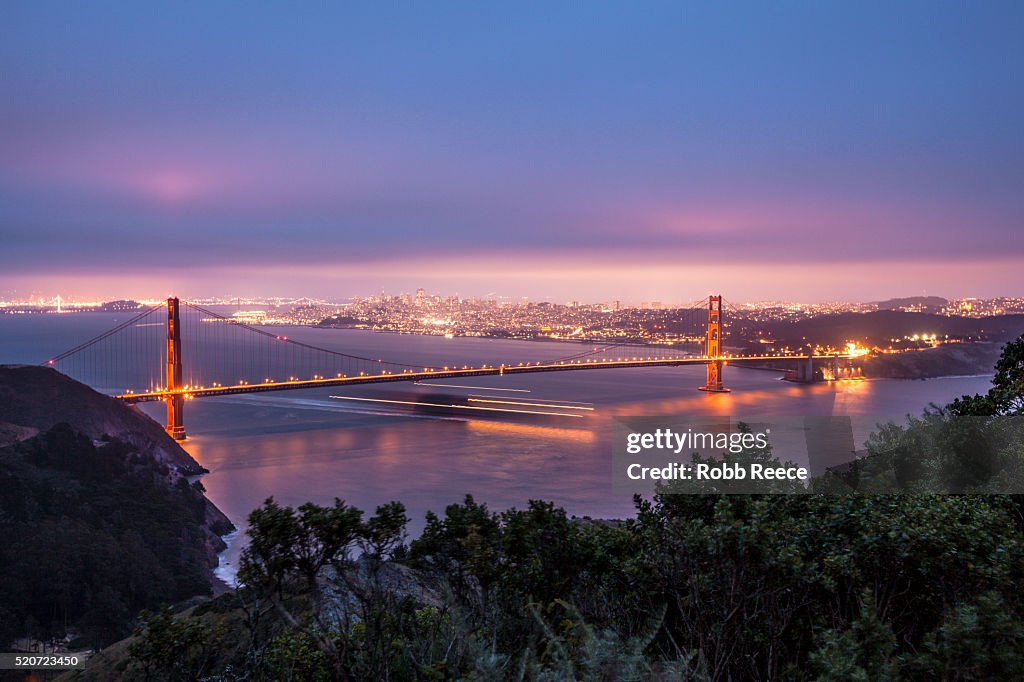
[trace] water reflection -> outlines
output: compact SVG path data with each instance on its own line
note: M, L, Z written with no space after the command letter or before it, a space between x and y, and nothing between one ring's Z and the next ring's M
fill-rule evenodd
M559 427L477 420L473 420L467 423L469 429L474 432L485 434L489 437L517 437L541 441L548 440L565 440L578 443L592 443L595 439L595 433L587 429L577 428L563 428Z

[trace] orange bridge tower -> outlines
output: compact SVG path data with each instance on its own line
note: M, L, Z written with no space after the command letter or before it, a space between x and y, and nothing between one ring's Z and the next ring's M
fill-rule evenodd
M181 337L179 313L179 298L173 297L167 299L166 371L167 379L166 389L170 394L165 399L167 406L167 420L166 431L176 440L184 440L186 436L183 420L184 395L181 391L185 388L182 384Z
M719 359L721 355L722 295L710 295L708 302L708 315L706 345L705 355L709 360L706 365L707 374L706 383L700 390L711 392L730 392L728 388L724 387L722 380L723 360Z

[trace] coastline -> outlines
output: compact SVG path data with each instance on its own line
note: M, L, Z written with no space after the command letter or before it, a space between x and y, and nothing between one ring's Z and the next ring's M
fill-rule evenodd
M229 554L241 537L242 533L237 524L232 531L220 537L225 546L217 555L218 565L212 568L210 572L213 595L215 597L235 590L237 586L237 566L233 566L226 560Z

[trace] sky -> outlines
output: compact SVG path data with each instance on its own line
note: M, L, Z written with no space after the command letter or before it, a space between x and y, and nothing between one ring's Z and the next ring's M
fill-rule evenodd
M688 301L715 291L732 300L870 300L905 295L992 296L1024 293L1024 2L691 2L57 3L24 1L0 6L0 298L39 294L66 297L264 295L341 297L415 290L556 300Z

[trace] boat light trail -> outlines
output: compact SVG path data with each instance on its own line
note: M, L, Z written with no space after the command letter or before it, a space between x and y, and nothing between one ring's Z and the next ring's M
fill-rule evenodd
M475 390L480 390L506 392L515 392L530 393L532 390L525 389L497 388L478 386L457 385L429 383L417 381L413 384L429 387L436 387L457 388Z
M532 398L536 400L543 400L550 403L562 403L582 405L593 405L593 403L589 401L574 401L557 399L539 398ZM469 398L485 398L489 399L494 397L492 396L473 394L469 394Z
M456 409L473 410L521 414L526 414L567 417L582 418L582 415L556 412L546 412L534 410L515 410L487 407L449 404L435 403L427 403L412 401L406 401L390 399L381 399L331 395L331 399L371 402L407 405L421 407L438 407Z
M489 399L475 398L469 398L469 402L498 404L517 405L535 407L541 407L580 410L585 410L594 411L593 407L574 405L558 405L550 403L521 402Z

